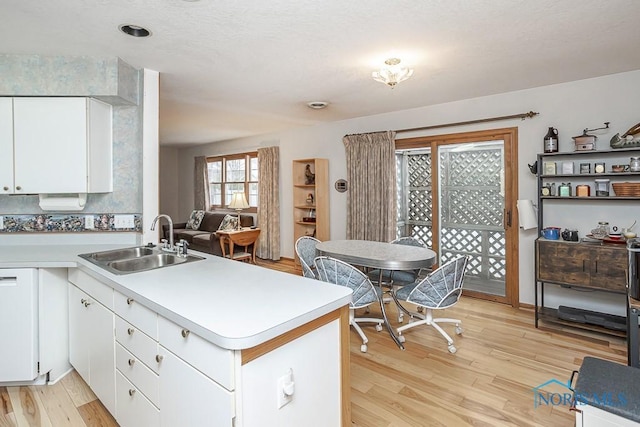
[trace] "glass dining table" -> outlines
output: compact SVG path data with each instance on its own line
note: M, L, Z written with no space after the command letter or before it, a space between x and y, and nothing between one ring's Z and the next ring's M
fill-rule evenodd
M431 267L436 261L436 252L426 248L382 242L361 240L331 240L318 243L316 247L318 254L339 259L352 265L374 269L379 269L382 277L382 270L414 270ZM394 332L388 320L381 292L379 299L382 315L387 329L392 338L399 348L405 349ZM379 280L377 285L381 286L382 280Z

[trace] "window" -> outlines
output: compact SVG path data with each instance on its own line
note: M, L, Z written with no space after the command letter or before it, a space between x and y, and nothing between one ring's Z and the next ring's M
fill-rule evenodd
M250 207L246 212L256 212L258 203L258 163L257 152L251 152L226 156L212 157L207 158L210 195L210 210L226 208L231 201L233 193L238 192L244 192Z

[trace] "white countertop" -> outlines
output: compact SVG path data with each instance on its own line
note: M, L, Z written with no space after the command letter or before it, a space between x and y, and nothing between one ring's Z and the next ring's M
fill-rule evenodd
M78 254L101 251L125 246L121 245L25 245L21 246L0 246L0 268L62 268L77 267L151 309L221 347L234 350L250 348L269 340L349 303L351 293L349 289L302 277L194 251L190 253L206 258L202 260L148 271L124 275L115 275L77 256Z

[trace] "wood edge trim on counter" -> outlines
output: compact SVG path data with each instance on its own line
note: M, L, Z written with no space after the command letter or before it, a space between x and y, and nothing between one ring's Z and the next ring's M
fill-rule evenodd
M241 350L241 365L244 365L302 336L343 316L342 309L337 309L283 334L256 346L247 349ZM347 317L348 319L348 310Z
M351 389L350 364L350 334L349 311L349 306L344 306L340 309L340 328L341 378L341 404L342 412L341 417L342 423L342 427L347 427L352 425L351 420L351 399L350 395Z

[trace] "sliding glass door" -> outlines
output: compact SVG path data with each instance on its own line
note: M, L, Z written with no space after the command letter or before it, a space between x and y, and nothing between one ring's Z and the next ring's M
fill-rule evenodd
M512 228L511 215L517 185L513 157L515 153L515 130L501 134L492 134L487 132L430 137L422 140L397 141L398 207L398 236L412 236L438 252L439 265L461 254L469 256L470 260L464 285L466 293L484 298L518 305L517 271L517 229Z

